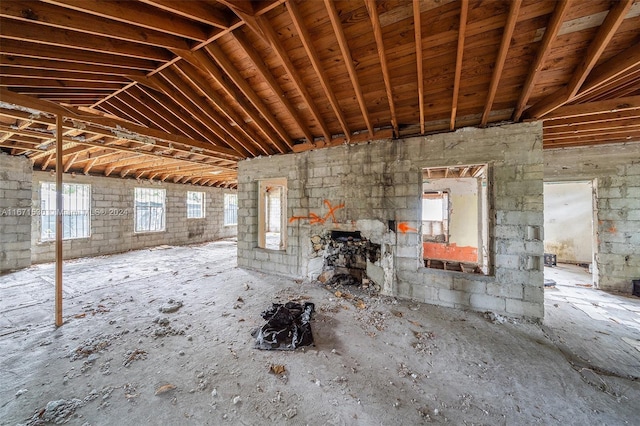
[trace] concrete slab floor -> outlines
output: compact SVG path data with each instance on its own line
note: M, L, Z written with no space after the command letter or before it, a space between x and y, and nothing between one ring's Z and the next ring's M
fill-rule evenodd
M53 264L39 265L0 277L0 423L8 425L65 422L76 425L141 424L166 425L277 424L306 425L390 425L436 423L510 425L533 424L638 424L640 382L627 376L637 377L638 358L622 360L631 368L621 368L622 337L639 340L638 330L620 321L605 325L590 343L584 327L607 322L591 318L585 310L576 308L587 297L604 297L596 302L619 319L634 321L607 303L624 303L624 311L638 314L638 301L632 298L619 298L580 288L548 290L545 326L496 317L494 322L483 315L360 293L355 289L342 289L341 298L321 285L236 268L236 242L222 241L196 246L137 251L106 257L81 259L65 263L65 326L53 327ZM317 305L312 324L316 345L292 352L256 350L250 332L264 323L259 314L273 303L291 300L311 301ZM612 356L585 360L582 345ZM184 303L176 312L160 313L171 299ZM566 335L584 333L581 347ZM271 365L284 365L284 374L270 374Z

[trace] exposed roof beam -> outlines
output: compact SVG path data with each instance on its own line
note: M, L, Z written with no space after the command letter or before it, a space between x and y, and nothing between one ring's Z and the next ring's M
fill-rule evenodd
M347 142L350 140L351 134L347 123L334 92L330 84L329 79L321 63L317 52L311 41L311 37L307 28L304 23L302 15L295 1L288 0L286 4L295 27L304 48L326 96L341 126Z
M27 41L47 45L70 48L76 50L88 50L92 52L102 53L156 61L168 61L173 57L166 49L126 41L109 39L104 37L82 33L70 30L60 31L59 29L43 25L26 25L22 22L12 19L3 19L0 29L0 34L3 38L21 41Z
M450 119L449 130L454 130L457 115L458 101L460 85L465 39L466 26L467 22L469 0L461 0L460 15L458 32L458 36L456 56L456 66L454 76L451 117ZM423 121L421 124L421 130L423 134L425 131Z
M133 42L160 47L189 48L188 44L184 38L153 30L144 29L113 20L102 20L98 26L87 14L39 2L14 1L3 1L0 5L0 16L13 18L28 23L38 23L64 30L74 30L84 33Z
M242 93L232 84L228 80L223 72L208 54L202 51L191 52L185 51L179 53L181 57L196 67L203 70L214 81L219 84L228 96L235 100L243 111L257 126L260 131L266 136L268 141L281 152L287 152L288 147L280 139L271 129L266 120L261 117L258 112L250 103L246 101ZM217 104L224 110L230 110L223 105L228 104L224 100L220 99L221 103ZM271 152L269 147L260 144L261 148L270 154ZM236 122L239 126L246 126L245 120L241 120L240 123ZM208 96L215 96L214 91L208 91Z
M501 43L495 64L484 110L481 120L480 125L484 126L487 124L500 81L502 73L515 27L517 22L519 12L522 0L511 0L509 13L503 34Z
M194 20L223 29L229 28L232 24L232 17L217 9L208 4L192 1L158 0L140 0L143 2L168 12L176 14L189 19Z
M138 5L133 11L129 2L123 1L112 1L104 2L93 0L43 0L49 3L95 15L100 17L118 21L194 40L201 41L207 40L208 35L203 28L189 20L164 14L159 14L152 8L142 5Z
M640 110L640 96L632 96L630 97L601 101L565 106L558 108L551 113L545 116L545 121L555 119L560 119L593 115L604 113L632 110Z
M262 115L287 145L288 149L283 152L288 152L293 144L287 132L269 110L264 103L252 88L250 84L244 79L228 58L216 43L212 43L204 47L206 51L218 64L224 71L231 80L241 91L244 95Z
M329 17L341 51L343 60L347 69L362 115L369 133L369 137L373 138L374 131L371 122L362 90L355 68L354 63L340 19L334 3L332 0L324 0L325 6L329 14Z
M252 153L257 152L258 154L263 153L270 156L275 151L266 143L263 140L252 127L246 124L244 118L232 108L224 107L229 104L213 89L211 81L206 78L201 71L201 67L197 67L187 60L175 64L181 73L185 75L187 79L191 81L193 86L198 88L205 98L209 100L226 117L233 127L239 133L237 139L239 143Z
M72 122L72 128L77 125L85 129L80 123L75 124L77 121L99 125L100 129L93 125L95 133L111 137L115 136L126 139L144 141L166 146L175 145L174 149L185 150L189 152L198 151L214 157L237 159L242 158L235 151L225 148L215 146L209 143L190 139L183 136L171 134L157 130L133 124L124 120L88 113L72 107L64 107L51 102L27 96L17 94L6 89L0 88L0 98L7 103L37 110L51 114L60 114Z
M309 142L312 142L314 138L307 126L303 122L298 112L277 82L262 59L241 30L236 30L231 33L256 68L258 72L265 80L269 86L276 94L279 100L287 110Z
M418 88L419 115L420 129L421 134L425 134L425 121L424 98L424 86L423 65L422 36L420 2L419 0L412 0L413 6L414 28L416 51L417 78Z
M14 76L8 76L2 75L2 79L0 79L0 86L7 87L24 88L45 88L68 89L92 89L98 92L118 90L124 84L115 82L106 82L79 80L69 80L62 78L55 79L38 77ZM16 91L21 90L25 89L16 89Z
M629 9L634 2L631 0L621 0L614 3L591 43L582 61L576 68L570 80L567 85L548 96L525 111L528 118L538 119L550 113L564 104L573 100L594 67L604 50L623 21Z
M272 49L276 54L297 90L301 94L305 104L321 129L325 140L330 141L332 136L329 130L311 96L307 89L305 84L297 72L286 51L279 39L275 31L264 17L258 17L258 22L268 41Z
M379 16L377 10L377 4L375 0L365 0L365 4L368 11L373 29L379 58L382 71L391 119L391 122L396 138L399 134L398 124L393 96L391 83L383 37Z
M551 45L556 39L572 0L558 0L556 6L548 24L547 25L534 62L530 68L515 109L513 116L513 121L519 121L539 77L542 69L551 51Z

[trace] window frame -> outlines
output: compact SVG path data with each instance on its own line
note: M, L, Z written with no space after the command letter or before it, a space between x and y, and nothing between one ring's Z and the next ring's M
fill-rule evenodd
M63 195L62 209L63 217L63 233L62 240L74 240L91 238L91 216L92 194L91 184L73 183L63 183L62 191ZM56 241L56 182L41 182L39 195L40 201L40 241L45 242ZM76 210L67 209L65 205L65 194L67 197L69 204L72 204L69 198L71 187L76 188L74 192L76 196L73 204L76 204ZM53 217L53 230L45 236L44 234L45 224L45 218ZM82 235L77 235L78 221L79 217L84 217L82 228L83 232ZM84 208L78 209L78 188L82 187L82 199L80 202ZM47 185L49 194L46 201L43 196L45 187ZM53 211L53 215L44 213ZM75 234L65 236L67 232ZM73 222L76 226L70 226L74 218Z
M223 226L237 226L238 222L238 195L231 193L225 193L223 201ZM235 203L230 203L230 199L235 200ZM235 218L235 221L228 222L228 220L232 219Z
M205 209L206 202L206 193L202 191L187 191L186 202L187 215L187 219L204 219L206 216L206 207ZM196 210L190 209L190 205L189 200L190 202L190 196L195 194L199 194L200 200L196 203L191 203L191 204L200 207ZM195 213L198 215L193 215Z
M162 188L152 188L136 187L134 190L134 233L137 234L149 233L164 232L166 231L166 189ZM146 206L138 206L138 197L139 191L157 191L162 194L162 202L160 207ZM149 224L148 229L138 229L139 211L143 207L149 207ZM161 214L161 229L151 229L151 214L157 214L157 211L153 211L154 208L159 210ZM146 196L149 200L142 202L149 203L156 201L154 200L150 200L151 196ZM155 199L159 194L154 194Z

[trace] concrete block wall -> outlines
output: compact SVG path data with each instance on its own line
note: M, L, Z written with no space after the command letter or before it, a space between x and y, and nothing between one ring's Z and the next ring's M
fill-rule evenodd
M31 262L31 254L30 250L31 240L31 206L32 166L31 161L25 158L12 156L0 153L0 273L29 266Z
M482 311L487 310L518 317L542 318L544 298L542 265L543 185L542 128L538 122L483 129L464 129L451 133L392 141L378 141L367 144L351 145L287 155L246 160L239 163L239 187L238 266L301 277L309 277L312 252L310 237L331 229L358 230L358 223L369 221L384 228L391 222L407 222L408 226L419 229L421 222L422 168L486 163L490 165L491 205L490 239L492 270L490 277L424 268L421 255L422 245L419 233L411 232L404 234L388 230L394 236L387 251L393 254L391 285L382 292L434 304ZM324 223L310 224L310 220L295 220L287 227L288 245L284 252L258 249L258 180L282 177L288 178L287 217L309 217L312 212L322 218L328 211L327 202L334 207L344 203L344 207L335 211L336 224L329 218ZM537 235L537 239L528 240L529 235ZM387 245L388 235L381 242Z
M236 193L225 189L157 182L141 181L126 179L64 174L64 183L91 184L91 236L87 238L63 240L63 254L66 259L115 253L161 245L180 245L204 242L236 235L236 226L223 226L224 193ZM134 233L134 191L135 187L152 188L164 188L166 192L166 221L165 232ZM55 245L53 241L41 241L41 218L36 215L31 220L31 259L33 263L46 262L55 260ZM205 192L205 219L187 219L186 195L188 191ZM33 172L33 188L29 195L29 200L35 210L40 207L40 192L41 182L55 182L55 177L45 172Z
M594 182L597 200L596 209L597 222L594 226L597 238L597 245L595 250L596 284L600 289L630 294L632 290L632 280L640 278L640 143L626 143L614 145L546 150L544 154L544 173L545 181L571 181L590 180Z

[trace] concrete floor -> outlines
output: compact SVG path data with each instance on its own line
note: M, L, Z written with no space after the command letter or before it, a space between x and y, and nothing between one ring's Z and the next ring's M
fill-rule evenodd
M42 264L0 277L0 425L37 424L44 418L76 425L143 424L163 425L192 424L392 425L437 423L510 425L533 424L638 424L640 388L640 298L611 295L578 285L590 283L582 270L562 265L544 271L557 282L556 288L546 288L546 316L543 326L499 317L492 321L480 313L466 312L367 294L352 288L343 288L341 296L321 285L236 268L234 241L227 240L196 246L159 248L65 262L65 326L53 328L53 264ZM312 301L317 305L312 324L316 345L293 352L255 350L250 332L263 323L259 314L273 303L291 300ZM185 304L175 313L158 313L172 298ZM75 359L79 348L93 347L89 357ZM285 374L270 374L271 365L284 365ZM167 327L159 326L166 317Z

